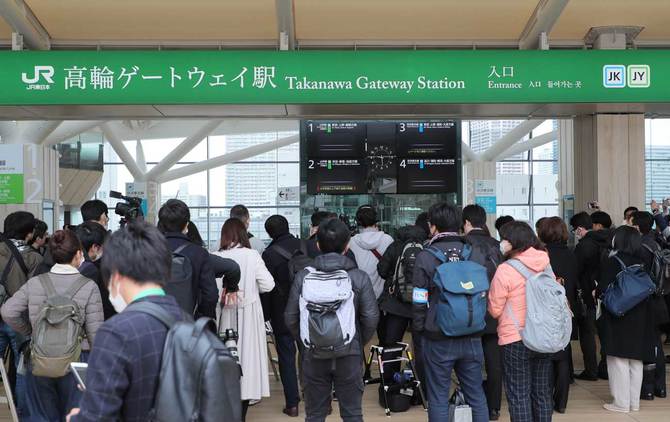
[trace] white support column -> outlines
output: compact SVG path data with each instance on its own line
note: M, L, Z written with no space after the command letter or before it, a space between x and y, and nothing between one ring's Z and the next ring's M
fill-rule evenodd
M146 174L146 180L156 180L167 171L194 148L223 122L222 118L213 120L209 121L201 127L194 133L188 137L174 149L162 160Z
M478 154L477 154L470 148L471 147L464 142L463 142L461 147L461 151L463 163L472 162L478 161L479 159Z
M64 122L57 128L43 139L41 141L41 145L46 146L55 145L80 134L89 131L103 123L104 121L95 120L97 121L68 121Z
M545 38L551 31L554 25L561 15L569 0L540 0L533 13L527 23L519 39L519 49L535 49L541 46L543 34Z
M558 136L558 131L553 131L536 137L524 142L519 142L514 145L499 155L496 161L500 161L508 158L523 152L528 151L556 140Z
M534 129L542 124L545 120L526 120L508 132L501 138L491 145L487 150L480 154L481 160L484 161L497 161L500 155L515 144Z
M572 119L563 119L558 121L559 160L559 185L558 189L559 197L559 206L560 216L564 216L563 201L563 197L567 195L574 195L575 191L574 174L574 123Z
M177 179L185 177L204 171L246 159L280 148L299 142L299 135L293 135L288 137L250 147L186 166L170 171L157 178L158 183L165 183Z
M137 139L136 144L136 161L139 168L143 173L146 173L147 171L146 161L142 141L141 139Z
M141 170L126 148L121 139L116 135L111 127L108 123L102 123L101 128L105 137L127 168L135 180L144 180L145 175Z
M14 30L22 36L24 44L32 50L49 50L51 45L50 36L39 20L28 6L23 0L0 0L0 15Z

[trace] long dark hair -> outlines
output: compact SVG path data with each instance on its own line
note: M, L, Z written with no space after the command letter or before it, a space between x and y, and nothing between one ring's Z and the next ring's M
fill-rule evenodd
M221 230L220 250L227 250L239 245L240 245L246 248L251 248L245 224L237 218L229 218L224 224Z
M532 247L538 250L546 251L544 244L538 239L533 230L527 223L520 221L513 221L508 223L507 223L500 228L500 236L502 240L506 240L511 244L512 248L506 255L506 258L512 258Z
M616 229L614 233L613 246L616 251L629 255L636 255L639 251L642 245L640 233L635 228L628 226L621 226Z

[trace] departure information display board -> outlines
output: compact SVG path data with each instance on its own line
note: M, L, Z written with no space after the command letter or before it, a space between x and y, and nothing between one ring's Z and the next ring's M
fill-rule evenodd
M393 194L438 193L458 193L461 170L460 149L460 121L313 121L302 121L300 141L304 143L303 170L306 175L308 194L366 194L389 193Z

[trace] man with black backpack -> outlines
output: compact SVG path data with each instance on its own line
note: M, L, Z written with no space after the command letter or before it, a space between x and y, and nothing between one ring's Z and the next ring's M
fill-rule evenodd
M490 236L486 223L486 211L480 205L469 205L463 208L463 230L467 243L480 252L471 259L486 268L489 282L493 279L497 268L503 259L498 241ZM487 378L484 384L489 412L489 420L498 420L500 411L502 396L502 380L503 376L502 359L502 350L498 343L499 339L497 333L497 321L487 311L486 318L486 325L482 339L482 344Z
M488 422L489 413L482 384L483 352L480 338L485 326L487 279L486 268L477 263L473 256L478 251L468 246L459 233L462 223L461 214L457 208L446 203L439 203L430 207L428 220L433 237L427 247L417 256L413 280L413 328L422 335L426 377L426 387L428 399L428 415L431 422L446 421L449 417L449 399L452 370L456 371L465 399L472 409L472 422Z
M73 409L68 421L159 421L214 420L226 422L238 422L241 416L239 369L227 349L214 333L213 321L203 318L194 323L182 310L174 297L167 295L164 288L169 277L173 256L165 239L156 228L138 220L112 234L104 245L105 251L102 264L103 277L108 284L112 303L119 314L104 323L98 330L90 357L80 409Z
M263 294L263 303L269 308L266 313L269 314L276 343L279 367L285 398L285 407L282 412L291 417L297 417L299 398L296 364L296 346L294 338L284 323L284 314L294 276L289 264L296 254L301 254L308 258L303 242L289 233L289 224L286 218L280 215L273 215L266 220L265 229L272 241L262 254L266 266L275 281L275 287L271 292Z
M190 210L185 203L177 199L169 199L160 209L158 227L165 235L173 255L171 277L166 283L165 289L168 294L175 296L182 309L192 315L216 318L216 307L219 297L215 277L209 262L209 253L203 248L191 242L186 235L190 218Z
M338 400L342 419L349 422L363 421L362 410L363 383L362 372L362 348L371 339L378 324L379 313L373 289L369 278L365 272L356 269L352 261L343 256L348 247L350 236L348 227L338 219L330 219L321 224L317 235L318 245L323 254L315 259L314 266L301 271L294 280L286 309L285 320L287 326L294 336L305 348L302 361L306 416L307 421L325 421L329 411L333 386Z
M4 233L0 235L0 306L24 285L28 279L34 275L36 270L42 262L44 258L28 244L33 237L35 226L37 221L32 213L24 211L18 211L8 215L4 221ZM4 322L0 320L0 357L4 356L6 348L11 347L15 366L19 364L19 350L21 341L16 332ZM15 390L19 414L23 412L24 383L23 376L17 375Z

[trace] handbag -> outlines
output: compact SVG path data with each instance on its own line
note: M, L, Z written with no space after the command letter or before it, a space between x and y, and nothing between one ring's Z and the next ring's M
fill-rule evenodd
M471 407L467 404L464 396L460 386L457 386L449 402L449 422L472 422L472 411Z
M603 295L602 302L606 309L612 314L618 317L622 316L639 304L653 295L656 290L656 286L642 265L632 265L627 267L621 259L615 255L613 258L618 262L621 267L621 271L617 274L615 281L608 286Z

